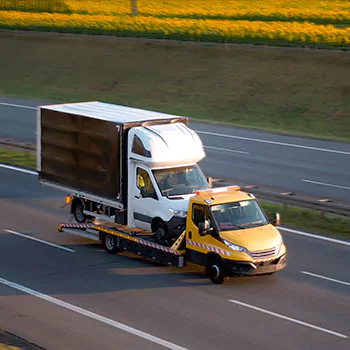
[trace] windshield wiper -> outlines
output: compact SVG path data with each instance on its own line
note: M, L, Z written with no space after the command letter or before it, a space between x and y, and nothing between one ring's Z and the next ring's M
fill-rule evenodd
M245 224L242 224L240 225L242 229L244 227L249 228L259 226L260 226L264 223L262 221L258 221L256 222L249 223Z

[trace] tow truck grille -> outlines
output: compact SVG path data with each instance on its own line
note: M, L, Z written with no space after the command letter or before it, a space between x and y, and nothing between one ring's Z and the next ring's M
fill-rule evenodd
M261 258L266 258L275 255L277 247L275 247L270 249L257 251L251 252L250 253L251 256L256 259Z

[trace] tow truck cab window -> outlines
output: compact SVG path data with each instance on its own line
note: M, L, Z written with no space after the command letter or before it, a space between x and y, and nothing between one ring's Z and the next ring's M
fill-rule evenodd
M192 220L195 226L198 228L200 222L205 223L208 229L211 228L211 224L209 214L207 209L205 206L198 204L193 204L192 209Z

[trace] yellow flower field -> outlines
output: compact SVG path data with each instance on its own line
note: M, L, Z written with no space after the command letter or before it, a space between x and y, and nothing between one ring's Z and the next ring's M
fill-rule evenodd
M320 23L350 23L350 2L347 0L309 0L289 0L284 1L270 0L174 0L137 0L138 13L142 16L166 17L217 18L228 19L267 20L286 21L290 20L297 21L312 21ZM65 0L65 3L72 12L87 12L90 14L130 14L131 0Z
M174 0L137 0L138 13L142 16L167 17L176 17L218 19L232 19L278 21L308 21L318 23L346 23L350 24L350 2L346 0L287 0L283 1L275 0ZM131 0L10 0L2 0L0 3L0 9L15 9L19 7L24 8L27 6L31 10L41 11L47 9L54 11L66 13L94 14L115 15L125 15L131 13Z
M269 44L305 45L349 47L350 1L342 0L215 0L137 0L138 16L131 17L131 0L1 0L0 5L0 28L70 32L160 38L226 42L245 42Z
M227 42L240 42L300 44L335 46L350 46L350 28L336 28L331 25L318 25L310 23L287 22L237 21L198 19L183 19L173 18L170 22L168 19L148 17L113 16L99 15L33 13L9 11L0 11L0 28L39 30L80 33L101 34L124 36L130 36L210 41Z

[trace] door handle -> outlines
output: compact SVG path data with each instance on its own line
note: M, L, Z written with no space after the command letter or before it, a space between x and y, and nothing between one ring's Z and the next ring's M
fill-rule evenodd
M134 196L134 198L139 199L139 196Z

